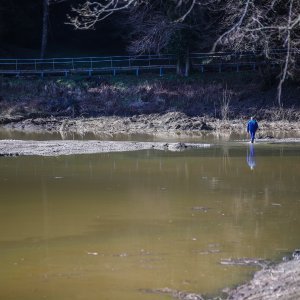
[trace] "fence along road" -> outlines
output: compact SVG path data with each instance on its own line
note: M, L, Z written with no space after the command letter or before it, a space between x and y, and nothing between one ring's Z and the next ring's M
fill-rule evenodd
M115 75L120 72L129 71L139 76L141 72L156 72L161 76L166 72L170 70L175 71L177 68L177 59L175 55L151 55L129 56L111 56L91 57L69 58L26 59L0 59L0 74L5 75L13 75L17 76L26 75L39 75L43 77L45 75L62 75L67 76L70 74L86 74L90 76L94 74L110 74ZM210 71L219 72L236 70L237 71L249 69L255 70L258 65L265 64L276 64L269 60L268 61L261 56L253 52L242 52L238 53L222 52L212 54L204 53L190 53L190 63L192 67L200 72ZM275 57L281 56L283 50L273 50L271 54Z

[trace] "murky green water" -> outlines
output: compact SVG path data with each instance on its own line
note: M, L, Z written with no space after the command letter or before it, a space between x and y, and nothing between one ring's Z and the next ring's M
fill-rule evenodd
M0 298L8 300L73 299L100 299L115 300L170 299L168 295L146 294L143 289L169 288L202 293L215 293L226 286L236 284L250 277L255 268L221 265L219 260L227 258L255 257L277 259L300 245L300 146L254 145L254 150L246 145L230 145L177 153L152 151L59 157L55 158L30 157L0 158Z

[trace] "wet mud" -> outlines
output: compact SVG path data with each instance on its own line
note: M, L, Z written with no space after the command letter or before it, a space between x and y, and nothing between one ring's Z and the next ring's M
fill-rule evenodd
M106 116L94 118L70 118L66 117L34 118L24 118L16 116L7 118L0 118L0 126L6 129L29 132L38 132L59 133L63 136L69 134L74 134L81 135L90 134L105 136L109 137L118 134L138 134L161 135L184 134L194 134L198 135L207 134L224 135L234 133L246 133L246 128L247 120L243 119L221 120L221 119L198 116L192 117L180 112L171 112L162 114L135 115L130 117L110 116ZM268 139L276 138L277 133L283 133L297 135L300 137L300 122L259 120L259 130L257 133L257 138Z

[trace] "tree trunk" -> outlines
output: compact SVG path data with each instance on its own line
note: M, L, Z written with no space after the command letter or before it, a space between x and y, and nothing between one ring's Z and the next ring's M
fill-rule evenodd
M289 15L287 25L287 36L285 40L285 42L287 45L287 49L283 71L281 72L281 76L280 81L278 85L277 92L277 98L279 107L282 107L282 102L281 98L282 94L282 87L288 75L289 64L291 60L291 29L290 31L292 17L293 7L293 0L290 1L289 10Z
M42 33L41 50L40 57L43 59L45 56L47 46L48 34L48 28L49 10L49 0L43 0L43 16Z
M179 57L177 59L176 69L176 73L177 75L181 75L181 61Z
M189 48L188 48L186 53L185 60L185 74L184 72L185 77L188 77L190 73L190 59Z

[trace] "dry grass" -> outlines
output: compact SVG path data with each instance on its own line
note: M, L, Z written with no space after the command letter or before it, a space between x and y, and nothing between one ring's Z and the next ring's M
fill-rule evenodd
M220 107L222 120L228 120L230 111L230 104L232 97L232 91L228 91L227 86L226 87L223 91L222 96L221 103Z
M280 109L275 106L271 93L263 93L252 81L249 86L248 81L235 83L236 78L231 78L230 84L219 79L215 81L203 80L203 78L190 78L189 80L181 78L167 78L159 79L150 78L138 79L132 76L117 79L97 77L89 79L85 78L57 79L12 79L4 78L0 79L0 106L1 114L22 114L26 116L73 116L92 117L104 115L126 115L160 113L171 111L182 112L190 116L203 116L209 118L217 118L224 121L241 118L246 118L254 113L259 120L264 119L274 121L281 120L300 121L300 108L298 103L297 93L293 96L295 100L290 103L294 104ZM265 99L263 103L260 99Z

